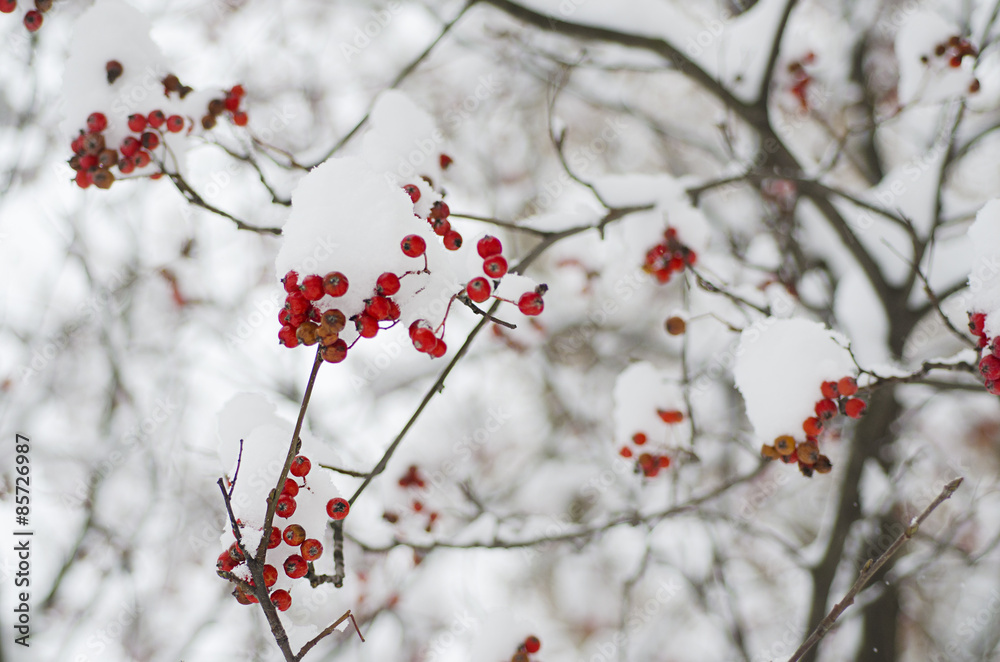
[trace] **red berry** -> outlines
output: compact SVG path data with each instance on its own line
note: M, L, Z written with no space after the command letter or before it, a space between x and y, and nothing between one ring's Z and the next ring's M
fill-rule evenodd
M98 156L91 154L86 154L80 158L78 166L81 170L88 171L92 168L96 168L98 164Z
M984 385L987 391L992 394L996 395L1000 395L1000 381L986 381Z
M239 109L240 99L229 94L224 101L224 108L231 112L235 112Z
M524 643L524 648L527 653L532 654L538 652L540 649L541 643L537 636L531 636L527 637Z
M323 285L325 292L331 296L336 297L342 296L348 291L349 283L347 278L343 273L334 271L327 274L323 277Z
M619 450L619 454L624 458L629 458L633 456L632 450L625 446L624 446Z
M324 345L321 351L321 354L324 360L331 363L338 363L343 361L346 357L348 349L346 342L342 339L338 339L331 345Z
M375 296L366 302L365 313L379 321L387 319L390 311L390 300L383 296Z
M815 437L822 433L823 425L819 418L811 417L804 421L803 426L802 426L807 436Z
M354 318L356 329L360 336L366 338L371 338L377 335L379 329L378 320L367 313L362 313Z
M485 259L495 255L499 255L502 251L502 244L500 240L493 236L487 235L479 240L477 243L477 251L480 256Z
M450 214L450 209L447 203L439 200L434 202L428 217L429 219L440 220L446 220Z
M656 459L658 459L658 464L659 468L664 469L669 467L671 462L669 456L660 456Z
M159 136L152 132L144 132L141 137L141 144L145 149L152 150L159 146Z
M90 178L86 170L81 170L76 173L75 182L79 187L84 189L89 187L91 184Z
M446 154L442 153L439 157L439 163L442 170L447 169L453 162L452 158Z
M821 385L821 391L824 398L829 399L835 399L839 396L839 392L837 382L833 381L824 381Z
M440 358L446 353L447 349L447 345L443 339L438 339L436 343L429 353L431 357L436 358Z
M433 332L429 329L421 327L411 334L412 343L417 351L421 352L430 353L434 348L438 341Z
M866 404L863 400L856 398L851 398L844 403L844 413L851 418L857 419L861 417L866 408Z
M309 275L304 278L300 287L300 290L308 301L316 301L323 297L325 293L323 278L317 275Z
M289 471L293 476L302 477L308 474L311 468L311 462L307 457L300 455L293 458Z
M148 114L147 119L149 126L155 129L159 128L166 122L166 117L162 110L154 110Z
M233 114L233 123L237 126L242 127L248 125L248 116L246 112L242 111L238 111Z
M338 520L342 520L349 514L350 506L347 500L338 497L330 500L326 506L326 511L331 519Z
M134 162L130 159L124 158L118 161L118 167L121 174L129 174L134 171L135 167Z
M451 230L444 235L444 245L446 249L454 251L459 249L463 242L461 234L453 230Z
M42 14L36 10L30 10L25 15L23 21L25 28L30 32L35 32L41 27L43 19Z
M286 302L290 310L293 315L307 314L311 305L309 301L301 291L295 291L287 295Z
M280 529L276 526L272 526L271 532L267 548L271 549L275 548L279 546L282 540L282 534Z
M501 278L507 273L508 267L506 259L501 255L494 255L485 259L483 265L484 273L492 279L497 279Z
M387 320L396 320L400 318L401 312L399 305L393 300L389 299L388 301L389 305L389 310L386 317Z
M949 65L953 68L960 68L962 61L962 55L956 55L951 57L949 61Z
M303 558L307 561L313 561L317 559L322 555L323 547L319 540L313 539L308 539L301 544L300 551Z
M838 382L838 390L841 395L847 397L853 396L858 390L857 384L854 378L848 376L840 379Z
M289 271L282 279L283 287L287 293L292 293L298 290L298 274L294 271Z
M16 8L17 4L16 0L0 0L0 13L12 13Z
M444 219L433 219L429 221L432 229L437 236L445 237L451 230L450 222Z
M107 127L107 118L103 113L95 112L90 115L87 119L87 127L89 132L94 133L99 133Z
M137 168L143 168L149 165L151 161L151 157L149 153L140 149L133 158L133 162Z
M403 186L403 188L410 197L412 202L414 203L418 202L421 196L420 190L416 185L412 184L408 184Z
M275 513L278 517L285 518L289 518L294 514L297 505L295 499L287 494L283 494L279 498L276 505Z
M233 86L229 92L229 96L237 98L241 98L245 95L245 91L242 85L238 84Z
M821 420L827 420L832 418L839 412L836 405L831 399L825 399L818 402L815 406L815 412L817 417Z
M385 272L379 276L376 282L376 290L380 295L391 296L397 293L400 288L400 280L396 275L390 272Z
M231 572L236 566L238 564L236 560L232 558L228 551L225 551L221 553L217 559L217 570L223 572Z
M979 363L978 367L980 372L987 380L994 381L1000 378L1000 358L991 354L984 356Z
M304 528L298 524L291 524L286 527L282 533L282 539L288 544L292 546L300 546L306 539L306 533Z
M293 554L286 559L285 560L285 574L293 579L297 579L300 577L304 577L309 570L309 566L306 562L306 560L297 554Z
M280 611L285 611L289 609L291 604L291 597L287 590L283 589L278 589L271 593L270 598L276 609Z
M128 117L128 126L130 130L136 133L141 133L146 128L147 124L146 116L139 114L133 114Z
M979 312L969 314L969 327L973 335L980 336L984 335L985 317L986 314Z
M402 252L409 257L418 257L424 254L426 247L426 243L424 239L418 235L411 234L404 237L401 243Z
M166 121L166 125L169 132L177 133L183 130L185 122L183 118L179 115L170 115Z
M279 341L285 346L289 348L294 348L299 344L296 332L296 328L289 325L287 325L282 327L278 334Z
M468 295L471 300L477 303L481 303L485 301L490 297L491 291L491 287L489 281L483 277L476 277L467 284L466 290Z
M299 486L295 480L291 478L287 478L283 486L282 493L294 497L298 494L299 490Z
M648 438L646 434L641 432L637 432L639 433L634 434L632 438L633 443L637 445L643 445L647 442Z
M536 292L527 292L522 294L518 302L518 307L521 313L528 316L540 315L544 308L544 302L541 295Z
M136 155L141 150L141 144L138 139L130 136L123 140L120 147L120 151L123 157L130 158Z
M278 576L277 569L273 565L267 564L262 569L263 578L265 586L269 588L276 583Z
M682 422L684 417L682 412L675 410L664 410L658 409L657 412L658 416L667 424L676 424Z

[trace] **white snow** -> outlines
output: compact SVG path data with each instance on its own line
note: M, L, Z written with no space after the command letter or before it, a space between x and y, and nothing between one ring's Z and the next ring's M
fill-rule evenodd
M1000 335L1000 199L994 199L985 204L976 216L976 220L969 228L968 235L974 247L969 279L969 287L971 298L969 310L973 312L982 312L987 313L985 331L990 338Z
M735 382L746 403L747 415L759 439L769 444L775 437L786 434L803 439L802 422L813 415L815 403L822 398L820 386L823 381L836 380L857 372L849 353L845 348L846 340L819 323L803 319L785 319L766 318L742 332L734 372Z

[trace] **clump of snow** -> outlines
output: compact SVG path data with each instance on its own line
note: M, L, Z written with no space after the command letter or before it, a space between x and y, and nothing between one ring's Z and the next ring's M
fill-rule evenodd
M933 102L967 94L973 78L974 58L964 57L960 67L950 67L947 57L936 56L934 51L938 44L946 42L951 36L963 34L959 27L936 12L928 9L922 9L909 16L896 35L895 48L899 63L900 80L898 89L900 104L906 104L912 101Z
M686 433L688 427L675 424L667 425L658 414L658 410L680 411L686 418L687 414L682 390L677 383L671 383L671 374L644 361L634 363L620 373L616 380L613 392L615 441L618 445L628 443L637 432L646 434L652 447L678 444L678 435Z
M974 254L971 264L969 279L969 287L971 295L970 312L986 312L985 330L988 337L992 338L1000 335L1000 199L995 199L986 203L977 214L975 222L969 228L968 235L974 247Z
M785 319L767 318L744 330L740 339L734 371L735 382L745 401L748 417L758 437L768 443L781 434L802 437L802 423L814 414L815 403L822 398L820 387L822 382L856 375L857 370L846 347L846 339L819 323L803 319Z

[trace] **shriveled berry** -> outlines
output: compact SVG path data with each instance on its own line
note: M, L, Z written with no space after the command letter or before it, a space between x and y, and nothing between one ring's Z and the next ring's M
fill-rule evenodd
M295 512L297 505L294 498L286 494L280 496L276 504L275 513L278 517L285 518L291 517Z
M442 153L439 157L439 164L442 170L446 169L453 163L453 159L449 155Z
M775 447L770 445L764 444L761 449L761 455L768 459L777 459L782 456L778 452Z
M338 339L331 345L324 345L321 351L322 358L329 363L338 363L343 361L346 357L348 349L346 342L342 339Z
M451 230L444 235L443 243L446 249L454 251L459 249L462 245L463 241L461 234L454 230Z
M481 303L485 301L490 297L491 291L491 286L488 280L483 277L476 277L467 284L466 290L468 295L471 300L477 303Z
M140 133L145 130L147 123L147 119L145 115L139 114L133 114L128 117L127 123L130 130L136 133Z
M838 390L841 396L849 397L854 395L858 390L858 386L854 378L848 376L841 378L838 382Z
M396 275L390 272L385 272L378 277L376 283L376 290L380 295L387 296L391 296L397 293L400 288L400 280Z
M303 477L307 475L311 469L311 461L306 456L298 455L293 458L289 471L294 476L299 477Z
M225 103L224 99L215 98L209 101L207 108L210 114L216 116L221 115L225 110Z
M326 506L326 512L331 519L338 520L344 519L349 513L350 505L345 499L339 497L329 500Z
M666 320L665 325L666 331L671 335L682 335L686 330L686 322L681 316L671 316Z
M796 444L794 438L788 435L783 435L776 438L774 442L774 447L780 456L788 456L794 453Z
M201 118L201 124L205 130L209 130L215 127L217 122L216 117L210 114L207 114Z
M851 418L860 418L863 414L866 408L866 403L862 400L858 398L851 398L844 403L844 413Z
M307 574L308 570L307 562L299 554L293 554L286 558L283 565L285 572L290 578L299 578Z
M91 179L94 185L102 189L106 189L110 188L114 181L114 176L109 170L98 170L92 174Z
M342 296L348 291L349 285L347 277L341 272L334 271L326 274L323 278L323 285L325 292L331 296L336 297Z
M832 468L832 464L827 456L823 455L819 455L816 461L812 466L812 469L818 473L823 474L830 472Z
M544 302L541 295L537 292L528 292L521 295L518 302L518 307L521 313L525 315L531 316L540 315L544 308Z
M401 248L403 253L410 257L418 257L424 254L426 247L426 243L424 239L418 235L412 234L406 236L401 242Z
M301 556L307 561L313 561L317 559L322 555L323 549L321 542L315 539L307 539L301 544L300 549Z
M282 539L288 544L292 546L300 546L306 539L306 533L304 528L298 524L291 524L286 527L282 533Z
M403 186L404 191L408 194L412 202L414 203L418 202L421 196L420 189L416 185L412 184L408 184Z
M483 265L483 270L486 275L493 279L497 279L501 278L507 273L508 267L506 259L501 255L494 255L485 259Z
M814 465L819 456L819 450L817 444L811 440L797 445L796 451L799 462L809 465Z
M85 135L82 141L82 145L86 153L96 155L105 148L105 139L103 135L95 132L92 132Z
M502 243L498 238L490 235L486 235L477 242L477 251L480 256L485 259L495 255L499 255L502 251Z

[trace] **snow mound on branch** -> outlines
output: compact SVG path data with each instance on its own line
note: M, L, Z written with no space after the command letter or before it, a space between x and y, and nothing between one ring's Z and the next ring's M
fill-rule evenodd
M220 95L218 90L193 91L181 99L176 93L166 97L162 81L171 72L165 56L150 36L151 24L143 14L130 5L119 0L100 0L82 14L75 25L68 50L71 54L66 63L63 79L64 121L60 127L68 139L76 138L81 129L86 129L86 120L91 113L100 112L106 114L108 125L103 132L107 146L117 148L125 137L133 134L127 127L127 116L136 113L145 115L158 108L167 115L176 114L186 118L185 131L175 134L163 131L163 140L178 159L192 141L184 139L190 126L197 133L203 132L198 118L205 114L209 100ZM107 63L112 60L120 62L124 71L112 84L107 81Z
M959 27L936 12L924 9L911 15L900 28L895 38L895 50L899 63L900 80L898 90L900 103L905 104L918 99L924 102L935 102L967 94L971 83L974 78L973 69L975 58L967 57L962 59L962 66L955 68L948 65L947 58L936 57L934 52L936 45L947 41L951 36L963 33ZM922 61L922 57L928 58L926 63Z
M635 434L641 432L647 435L651 447L656 448L663 445L674 445L678 443L677 435L686 432L686 426L668 425L658 415L657 410L676 410L687 416L682 390L678 384L670 383L671 375L647 362L638 362L631 365L620 373L616 380L613 393L615 442L620 445L629 442Z
M970 312L981 312L986 313L985 331L990 338L1000 335L1000 199L995 199L988 202L977 214L975 222L969 228L968 235L974 246L974 255L970 271L969 284L971 295Z
M245 525L240 527L245 544L252 553L264 533L261 529L265 519L269 492L275 487L286 457L295 424L276 415L276 406L261 394L238 394L224 406L218 417L219 457L226 478L236 481L232 489L231 503L235 517ZM296 509L291 518L285 519L275 516L272 524L282 530L291 523L299 524L305 529L307 537L319 540L324 546L323 555L313 563L318 574L332 574L334 570L332 555L333 544L325 505L330 499L342 496L331 478L331 473L319 467L321 447L308 435L303 434L300 453L309 457L313 465L305 480L288 475L302 486L295 497ZM278 579L272 590L287 589L292 597L292 607L284 616L294 624L324 627L330 614L325 612L319 617L301 606L317 599L317 594L304 579L292 580L282 569L284 561L291 555L299 553L299 548L283 543L267 552L266 562L278 569ZM227 514L220 540L220 552L229 547L234 540ZM328 584L316 589L324 594L332 589ZM237 568L236 574L247 569L244 563Z
M846 346L846 339L817 322L801 319L780 320L772 317L760 321L743 331L736 353L737 358L734 369L735 382L745 401L747 414L758 438L768 443L778 436L786 434L802 438L802 422L814 415L815 403L822 398L820 383L856 374L856 368Z

